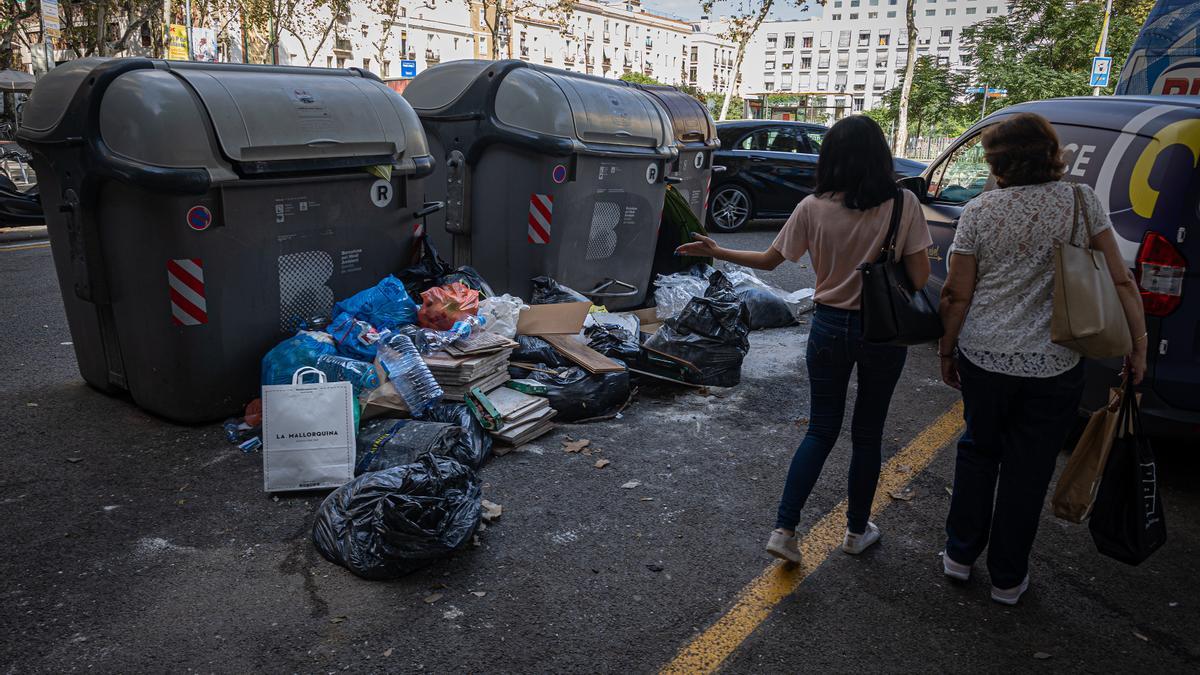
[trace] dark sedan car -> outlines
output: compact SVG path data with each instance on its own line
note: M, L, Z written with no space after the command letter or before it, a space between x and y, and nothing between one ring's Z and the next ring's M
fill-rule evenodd
M816 173L817 154L828 127L816 124L771 120L741 120L716 124L721 145L714 157L714 165L725 166L724 172L714 172L708 207L708 226L717 231L728 232L737 230L754 218L787 218L797 203L813 191ZM919 175L927 167L920 162L896 158L895 167L898 177Z

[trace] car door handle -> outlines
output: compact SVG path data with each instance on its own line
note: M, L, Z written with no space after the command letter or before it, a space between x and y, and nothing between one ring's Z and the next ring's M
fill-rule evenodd
M726 171L727 167L723 165L713 165L711 168L712 173L721 173Z
M766 158L761 156L752 156L748 159L753 162L761 162L766 161Z

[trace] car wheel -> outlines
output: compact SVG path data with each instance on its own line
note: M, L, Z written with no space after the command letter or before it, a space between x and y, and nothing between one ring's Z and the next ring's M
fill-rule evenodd
M709 223L713 229L722 232L732 232L740 229L749 221L752 211L752 200L749 193L743 188L737 185L727 185L719 188L710 200L709 211Z

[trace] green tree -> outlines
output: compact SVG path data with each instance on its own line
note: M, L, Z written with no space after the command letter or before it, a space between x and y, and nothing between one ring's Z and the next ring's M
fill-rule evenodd
M1101 31L1105 2L1101 0L1013 0L1009 15L992 18L964 29L963 38L976 66L976 81L982 85L1007 89L1007 97L987 102L989 109L1031 100L1087 94L1091 92L1088 82L1091 64ZM1109 31L1108 52L1114 57L1111 84L1104 92L1111 94L1130 49L1153 4L1153 0L1114 0ZM981 99L976 98L976 107L980 107Z
M734 95L747 46L775 5L775 0L702 0L701 9L704 14L712 15L716 6L727 5L730 13L726 20L726 29L722 36L735 44L736 49L733 67L721 107L715 119L726 120ZM809 7L813 5L824 5L826 0L780 0L798 7Z
M637 71L632 71L623 74L618 78L623 81L636 84L656 85L660 85L664 84L653 77Z
M968 76L952 71L948 66L939 65L935 57L923 55L913 64L911 86L909 94L907 128L901 128L900 101L905 80L902 76L899 86L887 92L882 98L881 105L866 112L886 130L896 127L896 136L899 141L903 130L905 138L910 134L914 136L935 135L957 136L963 130L971 118L972 111L977 111L973 104L962 102L964 90L968 85Z

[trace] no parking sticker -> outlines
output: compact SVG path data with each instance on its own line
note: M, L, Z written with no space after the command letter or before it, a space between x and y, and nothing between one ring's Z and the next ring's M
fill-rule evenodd
M202 205L197 205L188 210L186 217L186 221L189 227L196 231L203 231L209 228L212 222L212 215L210 210L206 207Z
M557 184L561 184L565 182L567 178L567 168L562 164L557 164L552 170L552 180Z

